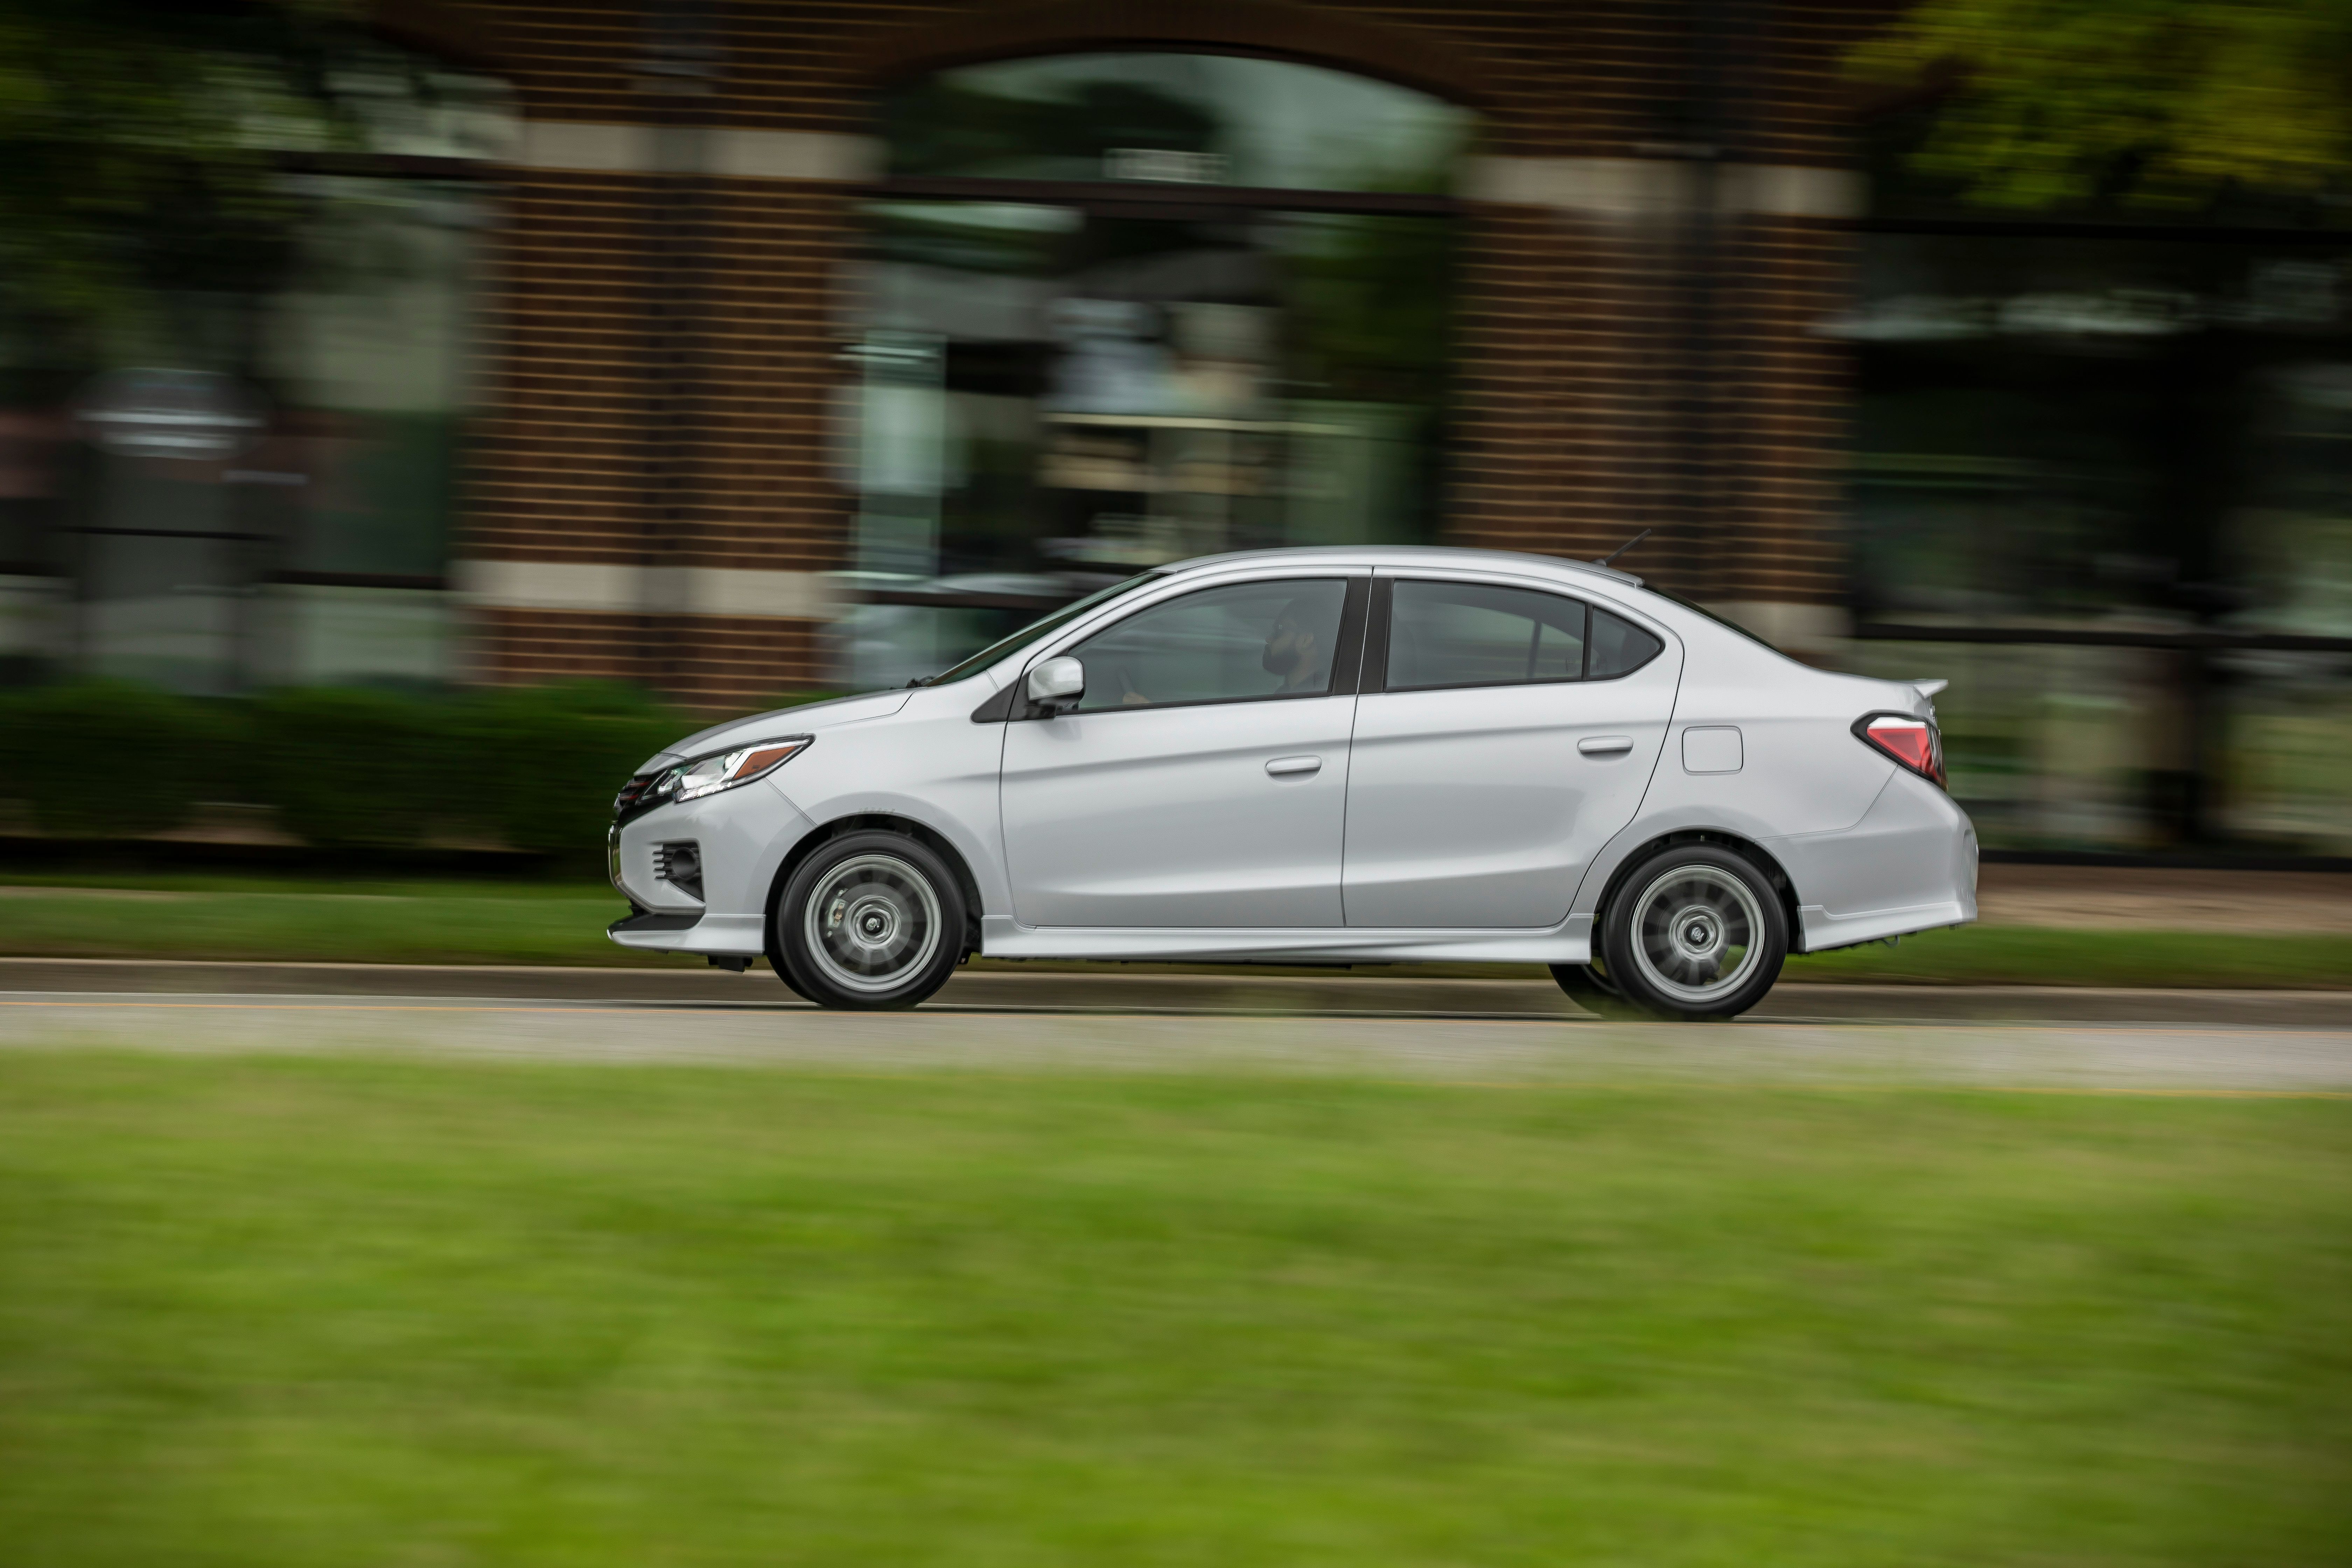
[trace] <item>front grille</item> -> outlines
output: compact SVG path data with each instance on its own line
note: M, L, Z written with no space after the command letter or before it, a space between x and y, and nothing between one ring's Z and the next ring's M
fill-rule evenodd
M616 819L627 816L658 775L657 772L633 775L622 787L614 799L614 807Z
M695 841L677 841L658 844L654 847L654 866L656 878L671 884L699 901L704 896L698 842Z

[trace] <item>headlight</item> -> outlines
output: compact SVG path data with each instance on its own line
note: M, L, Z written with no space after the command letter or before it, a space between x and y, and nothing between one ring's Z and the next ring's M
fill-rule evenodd
M763 778L812 743L812 737L803 735L761 741L720 753L715 753L679 763L659 773L640 797L640 805L667 804L699 798Z

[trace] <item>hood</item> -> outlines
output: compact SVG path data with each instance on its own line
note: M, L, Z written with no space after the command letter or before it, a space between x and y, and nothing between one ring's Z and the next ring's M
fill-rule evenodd
M799 705L724 721L688 736L657 752L636 771L643 773L692 756L729 749L731 743L792 734L814 732L853 722L892 715L904 707L913 695L912 689L872 693Z

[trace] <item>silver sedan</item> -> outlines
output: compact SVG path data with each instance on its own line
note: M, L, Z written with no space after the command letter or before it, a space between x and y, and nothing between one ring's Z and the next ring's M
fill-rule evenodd
M688 737L648 761L621 791L610 843L613 880L635 910L609 933L630 947L695 952L737 969L761 955L795 992L831 1007L907 1007L930 995L967 956L1262 963L1538 962L1594 1010L1696 1019L1736 1016L1771 988L1786 957L1973 920L1977 845L1969 821L1946 793L1931 681L1895 682L1814 670L1624 573L1554 558L1444 549L1331 548L1231 553L1153 571L1066 607L916 686L742 719Z

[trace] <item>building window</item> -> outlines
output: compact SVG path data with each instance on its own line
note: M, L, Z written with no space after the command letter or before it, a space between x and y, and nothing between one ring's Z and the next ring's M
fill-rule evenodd
M270 213L224 262L200 218L152 238L101 330L39 311L0 321L0 681L94 675L214 694L287 682L442 683L452 674L446 571L460 455L471 404L480 241L497 199L478 175L513 139L513 109L504 84L378 43L327 73L355 140L327 147L301 119L257 113L248 132L269 160ZM225 57L218 80L243 80Z
M866 207L866 251L850 291L861 374L843 410L845 476L859 498L853 582L874 600L842 626L846 679L874 685L935 671L1046 604L1146 565L1217 551L1286 544L1427 541L1437 532L1454 268L1453 168L1475 126L1469 111L1412 89L1313 67L1239 57L1156 53L1075 55L958 68L899 87L882 106L890 174Z
M2201 845L2285 855L2352 853L2352 235L2210 213L2158 224L2141 215L1994 216L1935 200L1895 170L1878 184L1881 211L1861 240L1858 298L1829 329L1850 343L1856 369L1852 504L1854 609L1865 670L1952 680L1939 700L1954 789L1992 848L2149 852Z

